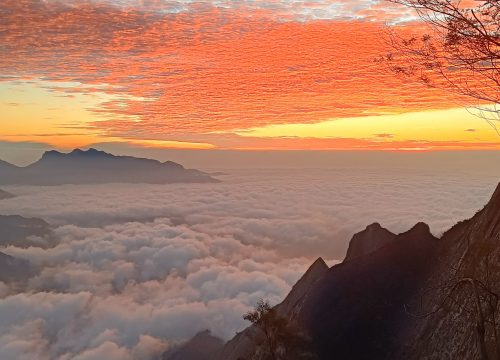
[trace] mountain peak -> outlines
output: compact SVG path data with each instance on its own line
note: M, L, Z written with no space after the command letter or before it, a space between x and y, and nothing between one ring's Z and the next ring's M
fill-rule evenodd
M418 234L423 234L427 235L431 233L429 225L423 222L419 222L413 226L407 233Z
M292 288L290 292L286 297L282 303L277 306L279 312L286 314L290 317L294 317L294 313L299 312L301 304L315 283L324 276L329 269L323 258L319 257L308 269Z
M499 183L496 188L491 198L486 206L487 207L491 207L500 209L500 183Z
M81 149L77 148L72 150L72 151L68 153L64 153L56 150L51 150L47 151L42 155L42 159L57 158L71 158L85 156L90 156L94 157L97 156L101 156L112 157L112 155L103 151L98 150L94 148L90 148L86 150Z
M64 155L64 154L56 150L47 150L49 151L45 151L42 156L42 159L52 158L54 157L58 157Z
M391 242L395 239L396 235L381 226L378 222L369 225L362 231L355 234L350 241L347 253L344 262L346 262L358 257L366 255L375 251Z
M317 269L328 269L328 266L322 257L317 258L314 263L309 267L308 271L313 271Z

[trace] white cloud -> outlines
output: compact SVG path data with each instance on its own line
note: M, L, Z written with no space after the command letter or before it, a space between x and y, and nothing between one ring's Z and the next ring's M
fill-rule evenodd
M301 173L296 170L250 174L244 172L225 177L225 182L217 184L59 186L55 187L8 187L9 191L18 194L17 198L0 202L0 212L42 217L54 225L58 245L49 249L9 247L1 251L32 261L41 271L19 289L0 283L0 352L8 359L138 359L143 360L154 359L172 344L181 341L206 328L227 339L246 325L241 316L260 298L267 298L276 303L281 299L316 256L341 260L351 235L376 220L395 232L405 231L418 221L427 221L437 234L457 221L469 217L486 202L496 184L495 177L457 177L453 174L437 176L407 173L396 177L388 173L327 171Z

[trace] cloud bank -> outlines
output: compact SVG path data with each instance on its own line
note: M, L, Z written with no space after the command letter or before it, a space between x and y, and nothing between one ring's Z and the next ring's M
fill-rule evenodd
M287 1L139 2L152 4L143 6L130 2L100 1L74 1L68 4L60 2L35 0L4 0L1 6L3 17L0 27L0 41L3 45L0 69L5 76L1 80L23 80L65 95L78 93L93 94L102 99L102 103L90 110L100 119L90 124L68 123L69 128L79 129L83 126L103 136L131 139L148 139L201 141L201 136L215 132L228 132L273 124L312 123L330 119L395 113L413 111L455 107L455 97L441 91L402 81L373 62L375 58L386 52L386 46L380 38L384 23L391 14L391 6L384 7L373 1Z
M497 177L442 175L438 177L426 173L400 172L398 176L386 171L292 171L241 171L222 176L225 181L219 184L123 185L36 187L7 187L19 197L0 202L0 212L43 217L53 225L58 244L50 249L8 247L1 250L11 255L28 260L41 270L25 283L12 286L0 283L0 353L7 359L67 360L72 359L154 359L171 346L206 328L227 339L246 325L241 317L260 297L278 303L317 255L333 260L342 258L350 236L375 220L395 232L404 231L418 221L427 221L437 234L457 221L469 217L486 202L496 184Z

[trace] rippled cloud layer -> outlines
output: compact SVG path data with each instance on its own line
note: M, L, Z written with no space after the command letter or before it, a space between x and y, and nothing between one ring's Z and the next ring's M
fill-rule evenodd
M67 95L78 93L97 94L103 101L91 109L101 120L85 124L89 131L98 132L102 135L127 138L175 140L187 137L192 142L201 134L232 131L273 124L312 123L330 119L445 108L456 106L450 96L439 91L401 81L374 63L374 59L385 51L381 38L383 24L387 17L397 17L398 10L374 1L261 1L219 1L209 2L179 1L154 1L142 6L133 1L60 2L35 0L5 0L1 5L0 41L2 45L0 67L4 80L29 80ZM68 126L82 127L68 120Z

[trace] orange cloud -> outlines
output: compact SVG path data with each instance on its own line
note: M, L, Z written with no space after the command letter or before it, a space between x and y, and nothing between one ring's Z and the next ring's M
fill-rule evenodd
M317 16L304 21L295 21L293 10L287 20L282 5L276 13L264 8L249 8L242 5L227 9L197 3L189 4L186 11L162 13L88 2L68 4L31 0L4 0L1 6L3 15L0 27L0 41L3 45L0 70L7 78L36 79L80 83L86 86L65 87L56 91L68 92L104 92L115 96L92 110L101 120L86 125L104 135L124 138L151 139L173 138L177 135L228 132L273 124L314 123L330 119L448 108L456 104L451 95L398 79L381 69L373 60L385 51L381 35L381 21L316 20ZM370 20L387 19L387 13L372 5L367 10ZM321 8L326 2L313 2L308 6ZM336 1L346 7L348 2Z

